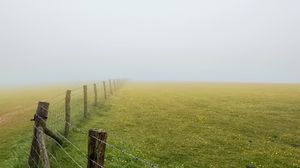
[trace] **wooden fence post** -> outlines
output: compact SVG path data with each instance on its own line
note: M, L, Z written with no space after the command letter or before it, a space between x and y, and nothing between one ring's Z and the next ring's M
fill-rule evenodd
M30 153L28 161L28 164L30 168L37 168L39 163L39 155L42 151L44 149L40 149L43 147L38 144L43 140L40 139L41 137L39 128L40 129L43 131L46 126L46 122L48 115L49 102L39 102L37 108L36 112L33 119L34 123L33 133L32 144ZM45 158L47 155L48 154L44 154ZM46 162L47 162L47 160L43 160Z
M107 96L106 85L105 81L103 81L103 85L104 93L104 99L107 99Z
M84 117L87 117L87 110L88 112L87 107L87 85L85 85L83 86L84 98L84 103L83 101L84 105Z
M89 133L88 142L88 163L87 168L102 168L104 167L105 151L106 145L107 133L101 130L90 129L88 135Z
M44 134L43 128L40 126L38 127L37 128L37 134L36 134L39 147L40 158L42 161L42 167L45 168L50 168L50 164L48 155L45 143Z
M110 93L112 96L113 93L111 80L109 80Z
M65 103L65 132L64 132L66 137L67 135L68 137L70 127L70 123L71 123L70 119L71 103L70 105L71 97L71 90L67 90L66 92Z
M97 106L98 100L97 87L96 82L94 85L94 105Z

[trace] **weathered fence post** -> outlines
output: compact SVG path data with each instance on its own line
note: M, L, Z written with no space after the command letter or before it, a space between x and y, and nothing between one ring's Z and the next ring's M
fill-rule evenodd
M87 85L85 85L83 86L84 98L84 103L83 101L84 105L84 117L87 117Z
M32 121L34 121L33 135L31 149L28 161L28 166L31 168L38 168L39 164L39 161L41 158L42 162L43 168L50 168L50 165L48 156L47 151L45 146L44 133L52 138L56 141L61 145L63 144L62 140L59 137L46 127L46 121L48 117L49 102L39 102L37 108L36 112Z
M110 93L112 96L113 93L111 80L109 80Z
M104 93L104 99L107 99L107 96L106 85L105 81L103 81L103 85Z
M104 167L105 151L106 145L107 133L101 130L90 129L88 135L89 133L88 142L88 163L87 168L102 168Z
M97 106L98 100L97 87L96 82L94 85L94 105Z
M40 144L42 140L38 138L41 138L40 134L41 134L39 129L41 129L43 133L43 131L46 126L46 122L48 115L49 102L39 102L37 108L36 112L33 119L34 123L33 133L32 144L30 153L28 161L28 164L30 168L36 168L38 167L39 159L39 155L43 149L42 150L39 144ZM44 154L45 158L47 155L48 154ZM47 161L46 159L45 162Z
M42 167L45 168L50 168L50 164L48 155L45 143L44 134L43 128L40 126L38 127L37 128L37 134L36 134L39 147L40 158L42 161Z
M70 123L71 123L70 119L71 103L70 105L71 97L71 90L67 90L66 92L65 103L65 132L64 132L66 137L67 135L68 137L70 127Z

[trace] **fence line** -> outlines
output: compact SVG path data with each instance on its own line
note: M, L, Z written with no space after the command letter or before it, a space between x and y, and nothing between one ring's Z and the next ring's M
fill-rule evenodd
M82 92L82 87L78 87L70 90L71 106L71 117L75 117L83 116L85 111L87 115L91 112L85 110L88 106L93 105L101 104L104 100L113 95L114 92L121 86L123 81L117 80L109 80L109 86L107 90L106 86L105 81L92 84L86 85L87 86L84 90L86 90L86 93ZM65 110L66 104L59 104L64 98L66 99L65 94L58 94L46 100L56 102L50 106L49 109L43 109L50 113L49 114L48 118L44 119L39 116L36 116L41 119L46 123L46 120L49 119L46 127L44 128L50 129L60 138L65 142L69 143L79 154L95 165L102 168L105 166L101 165L94 160L85 155L83 151L64 135L59 132L63 132L67 125L71 128L73 134L75 130L85 135L88 133L83 131L70 122L76 123L76 120L65 120L66 108ZM112 149L132 158L127 164L122 167L127 167L133 160L141 162L145 166L154 168L158 168L158 165L151 163L128 152L123 149L118 148L118 147L100 139L94 136L88 136L93 139L99 142L106 145ZM74 159L71 154L66 151L60 143L54 140L55 144L58 145L59 149L63 151L72 161L75 165L79 167L84 167ZM49 151L51 150L47 150L51 158L61 167L56 156ZM103 97L105 99L98 102L99 97ZM87 104L85 108L83 102ZM39 129L35 126L34 124L34 129ZM38 162L34 165L38 167ZM94 96L90 94L90 93L94 93ZM74 106L76 110L73 110ZM38 142L35 136L33 136ZM94 86L92 87L87 87L89 86ZM95 88L92 90L93 87ZM38 153L37 151L34 152Z
M77 133L73 131L75 130L82 134L87 135L87 131L83 131L75 125L80 121L78 119L83 117L85 111L84 106L84 97L86 97L86 101L87 107L94 106L101 104L108 98L112 96L116 91L119 88L123 85L123 81L119 80L109 80L106 84L105 82L107 81L99 82L87 85L86 92L87 90L86 96L84 96L83 87L79 87L70 89L70 102L71 112L70 116L71 120L65 120L66 116L66 101L62 100L66 100L66 92L57 94L45 100L51 101L51 105L48 110L41 106L41 109L47 111L48 115L46 119L45 119L38 115L35 116L45 123L45 127L48 131L52 130L54 135L58 138L71 145L70 147L74 149L82 156L88 160L85 161L91 161L95 165L101 168L105 166L98 164L96 160L91 159L77 146L72 141L67 138L67 134L63 135L64 134L60 133L66 131L66 126L68 125L70 129L71 133ZM100 139L94 136L88 136L91 138L101 143L106 145L115 151L122 153L122 154L131 158L129 162L122 166L126 167L134 161L137 161L148 167L157 168L157 165L132 154L127 151ZM59 142L54 138L54 142L65 155L67 155L77 167L86 167L81 165L86 163L80 163L73 157L71 153L67 152ZM58 160L53 153L52 154L48 148L46 148L47 153L49 154L50 158L49 160L53 159L58 166L61 167L61 165ZM39 151L37 151L33 148L34 152L38 155L40 161L41 159L42 161ZM33 140L37 141L38 145L41 146L40 142L34 135ZM33 160L34 167L39 167L39 163L37 163ZM33 128L38 130L39 128L34 125L33 124ZM89 116L91 111L86 111ZM30 153L26 153L29 157L30 157ZM27 163L30 168L31 166L27 161ZM47 137L48 142L50 137ZM50 120L46 123L46 120Z

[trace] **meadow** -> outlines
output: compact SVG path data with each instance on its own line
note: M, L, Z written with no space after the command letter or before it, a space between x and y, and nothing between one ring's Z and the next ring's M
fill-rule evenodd
M3 165L4 160L9 159L11 150L14 145L18 146L17 140L21 139L23 133L29 132L31 133L32 126L32 122L29 121L32 119L35 111L37 102L56 96L56 94L63 92L66 86L55 87L47 86L42 87L33 87L12 89L12 88L4 90L5 89L0 89L1 96L0 97L0 149L0 168L2 163Z
M73 119L74 127L63 146L65 151L61 150L51 139L47 139L48 149L51 154L51 166L56 167L86 167L86 159L83 155L87 152L87 131L91 128L99 128L108 132L108 143L113 145L107 147L105 167L150 167L155 164L159 167L182 168L192 168L197 167L210 168L245 167L249 168L260 167L280 168L285 167L300 168L300 85L284 84L243 84L225 83L221 84L211 83L128 83L106 101L100 95L99 104L94 107L90 101L89 115L86 119L82 118L82 105L74 106L82 101L80 93L75 94L78 98L73 100L74 105L72 109L74 113ZM56 97L56 93L64 92L65 87L59 87L32 89L21 91L1 91L0 132L0 167L25 167L31 141L32 131L32 122L28 121L33 117L36 101L55 96L50 102L53 106L49 113L49 125L59 132L64 125L50 119L63 117L63 95ZM65 152L70 153L75 161L68 157ZM59 115L53 113L59 111ZM91 94L88 99L92 100Z

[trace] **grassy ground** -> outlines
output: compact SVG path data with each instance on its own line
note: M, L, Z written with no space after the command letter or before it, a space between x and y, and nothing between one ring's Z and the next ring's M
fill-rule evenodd
M88 119L84 119L79 115L73 117L75 129L71 132L69 139L72 143L65 141L64 148L78 164L85 167L86 161L84 155L87 149L87 129L92 128L100 128L108 131L108 143L128 152L151 163L155 163L162 167L251 167L300 167L300 85L242 84L199 84L195 83L177 84L140 84L128 84L108 101L96 107L91 102ZM135 159L107 145L106 167L147 167L147 163ZM48 148L57 160L51 157L51 164L55 167L76 167L75 163L56 145L48 139ZM30 127L23 133L28 135L29 140L20 139L13 149L20 149L29 150L28 141L30 144ZM18 157L18 159L10 159L4 164L10 164L16 167L23 167L26 157ZM81 106L77 106L72 109L80 114ZM54 124L50 124L53 129L60 131L60 127ZM24 156L20 150L13 155L18 156ZM83 154L71 145L76 145ZM8 151L3 151L4 155L8 155Z
M74 88L79 86L77 85L61 85L59 86L55 86L33 87L24 89L24 88L0 90L1 95L0 98L0 146L0 167L8 167L11 163L13 166L18 165L28 157L28 150L32 136L32 126L33 122L29 120L32 119L36 109L37 101L46 101L50 102L50 109L59 109L61 113L49 113L49 122L51 123L53 119L57 119L57 117L63 117L63 110L62 106L64 101L65 92L66 88ZM76 92L74 93L78 96L82 96L78 92L82 90L80 88L76 88ZM75 109L80 107L77 105L75 105ZM63 125L62 121L59 125Z
M0 167L4 160L8 159L10 153L14 145L16 145L18 140L21 138L24 133L31 132L31 124L30 119L33 118L37 102L49 98L53 97L60 93L64 91L64 86L59 87L46 87L36 88L18 89L0 90L1 95L0 98L0 149Z

